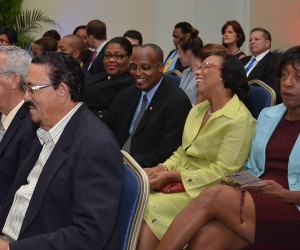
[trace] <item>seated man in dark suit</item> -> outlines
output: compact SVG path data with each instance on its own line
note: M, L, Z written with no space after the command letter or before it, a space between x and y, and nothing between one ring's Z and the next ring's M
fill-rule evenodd
M180 59L178 57L178 42L181 37L186 34L191 34L193 30L193 28L191 24L187 22L180 22L175 25L173 32L173 41L175 48L174 50L170 51L165 61L164 72L164 73L175 69L181 72L186 68L182 66Z
M281 53L273 53L270 51L271 45L271 34L266 30L262 28L253 28L250 34L250 50L252 55L241 59L241 61L245 67L247 77L249 81L255 79L261 80L267 84L274 89L277 93L277 101L281 99L279 95L278 91L275 85L275 72Z
M75 35L65 35L67 36L62 37L58 43L57 48L57 52L62 52L66 53L70 55L82 66L82 56L84 48L84 44L83 40L79 37Z
M103 63L103 54L104 54L107 36L106 31L106 24L103 22L99 20L91 20L87 25L86 29L86 33L87 35L86 40L90 48L94 49L94 51L92 55L88 61L83 66L83 68L84 72L88 72L88 74L96 74L100 73L105 72L104 66Z
M27 51L15 46L0 46L0 84L1 88L0 93L0 209L12 185L19 167L27 156L30 151L30 146L33 140L36 136L35 127L31 121L28 104L23 101L24 92L22 87L31 59Z
M110 130L95 117L82 102L84 91L83 74L77 62L68 54L57 52L47 52L34 58L29 68L24 85L25 93L24 98L29 104L32 121L40 126L37 132L38 137L33 143L30 153L22 165L0 214L0 225L1 231L0 250L7 250L9 243L10 250L55 249L67 250L88 249L94 250L105 249L116 249L116 221L122 192L124 173L122 159L119 148Z
M100 118L113 130L119 141L121 147L132 155L142 167L152 167L166 160L178 147L181 143L182 133L186 118L191 108L191 104L186 94L178 87L166 80L163 76L163 52L157 45L151 44L146 44L136 48L133 52L129 69L135 81L135 85L128 87L117 96L109 110L100 114Z

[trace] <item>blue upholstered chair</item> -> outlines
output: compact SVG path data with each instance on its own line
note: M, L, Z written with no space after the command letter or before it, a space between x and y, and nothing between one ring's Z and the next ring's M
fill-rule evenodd
M164 74L165 77L173 83L177 85L178 87L180 84L180 82L182 74L181 72L175 69L172 70L165 73Z
M250 81L249 80L250 90L250 94L249 98L250 104L250 112L252 113L253 117L257 119L260 113L263 108L268 107L275 105L276 101L276 94L274 90L269 86L267 84L260 80L255 79Z
M124 185L122 193L121 202L120 208L117 220L119 231L118 243L117 250L135 250L137 242L140 228L143 220L143 217L147 202L150 188L148 178L145 172L133 158L125 151L121 150L123 156L125 171L125 178Z

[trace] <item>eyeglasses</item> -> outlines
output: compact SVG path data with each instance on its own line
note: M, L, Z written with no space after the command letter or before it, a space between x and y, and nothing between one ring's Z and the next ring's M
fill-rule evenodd
M153 65L150 65L142 64L139 66L138 66L135 64L131 63L128 68L129 71L137 71L139 69L140 71L147 72L154 68L159 66L162 63L160 62L157 63Z
M32 94L37 91L41 89L46 88L54 85L52 84L46 84L31 86L32 85L23 84L23 88L25 92L27 91L31 94Z
M202 71L208 68L215 67L219 69L223 68L219 65L217 65L207 62L203 62L199 68L197 69Z
M0 39L0 44L5 44L9 45L10 43L10 42L6 40Z
M109 59L114 58L114 60L120 61L124 59L124 58L128 56L128 53L127 55L115 54L116 55L108 54L103 54L103 59L106 60L111 60Z

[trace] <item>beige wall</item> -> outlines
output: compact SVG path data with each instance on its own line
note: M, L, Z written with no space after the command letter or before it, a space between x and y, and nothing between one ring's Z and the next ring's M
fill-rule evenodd
M279 48L284 50L293 45L300 44L300 34L299 30L300 18L300 0L188 0L124 0L120 1L112 0L42 0L38 1L34 0L24 0L24 7L32 9L37 8L43 10L45 14L56 20L63 29L59 32L63 35L70 34L76 26L84 24L93 19L100 19L107 24L108 35L108 39L113 37L122 35L127 29L136 29L142 32L145 44L149 42L159 44L166 54L173 48L172 37L172 31L175 24L181 21L188 21L198 29L201 37L205 43L212 42L217 43L221 43L221 27L227 20L234 19L238 20L241 24L246 34L246 41L242 49L248 54L248 46L249 32L251 28L258 26L264 27L270 31L273 37L272 48ZM39 38L43 32L54 27L46 26L35 37Z
M53 0L49 1L43 0L38 1L34 0L24 0L24 7L32 9L37 8L43 10L45 14L54 19L59 23L62 28L60 32L63 35L71 33L76 26L84 24L93 19L99 19L103 21L107 24L108 38L121 35L128 29L136 29L142 32L145 44L149 42L158 44L167 53L173 48L172 37L172 31L175 24L181 21L187 21L199 29L200 35L204 42L210 42L221 43L221 26L229 19L237 19L246 30L248 26L249 0L124 0L120 1L106 0ZM50 26L45 26L36 36L38 39L46 30L54 28Z
M251 29L255 27L260 26L267 29L271 33L272 37L272 49L278 49L285 50L290 47L296 45L300 45L300 0L251 0L250 23L250 27Z

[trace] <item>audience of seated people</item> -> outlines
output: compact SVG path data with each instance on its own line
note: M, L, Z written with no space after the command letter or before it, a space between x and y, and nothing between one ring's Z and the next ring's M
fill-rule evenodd
M262 81L268 85L275 90L277 90L275 84L275 72L281 53L274 53L270 51L271 45L271 35L266 29L260 28L255 28L251 30L250 37L250 43L249 43L251 55L241 59L241 61L245 67L246 72L248 80L258 79ZM277 103L281 102L280 93L277 91Z
M7 27L1 27L0 30L0 46L17 45L18 41L17 34L15 30L11 28Z
M228 53L235 55L238 59L242 59L242 58L246 57L246 54L240 49L243 44L245 40L245 35L243 30L240 24L235 20L231 20L226 22L223 26L221 30L223 37L222 41L223 45L226 47Z
M296 157L299 131L299 94L296 75L300 72L300 45L281 53L271 52L271 34L262 27L251 29L249 41L251 55L247 56L240 49L246 39L241 25L235 20L228 21L222 26L223 44L203 44L198 31L186 22L176 23L173 32L173 41L176 48L171 51L164 62L162 49L154 44L144 44L140 31L128 30L120 37L113 38L107 42L106 24L99 20L92 20L88 24L76 27L71 35L62 36L55 30L49 30L32 45L33 62L25 80L30 58L26 51L14 46L18 41L16 30L6 27L0 28L0 83L5 87L0 99L0 231L0 250L7 250L8 243L12 249L27 249L54 244L61 244L60 233L69 235L65 238L66 250L80 245L77 236L85 242L89 241L73 223L62 218L77 206L68 196L68 191L88 208L78 211L92 217L92 228L86 222L79 226L92 233L94 222L100 219L99 214L88 211L92 204L68 188L53 198L68 201L51 220L62 220L52 226L42 219L43 214L52 214L53 200L50 194L60 186L61 179L89 187L83 179L75 179L74 174L81 174L82 163L71 152L82 154L88 163L103 165L105 161L119 166L104 173L108 176L112 175L117 184L114 188L115 200L92 192L91 197L112 204L102 210L105 215L113 207L113 215L106 217L107 221L114 222L117 213L123 179L121 159L118 148L129 152L144 169L150 180L151 192L139 237L137 249L181 249L188 244L188 249L206 248L263 249L297 247L295 232L298 228L299 185L293 174L298 173ZM61 156L57 151L80 130L86 121L97 124L83 134L103 146L102 135L108 140L114 156L105 149L96 157L86 142L87 153L76 147L76 140L71 143L70 155L64 158L67 164L78 165L79 171L72 167L73 176L62 167L52 186L42 187L51 180L46 176ZM259 116L256 133L253 140L255 121L248 109L249 80L260 79L277 91L277 104L283 99L283 104L263 110ZM243 166L250 172L262 178L266 185L261 187L233 187L217 184L225 175L241 171ZM96 242L90 249L96 249L106 244L113 247L116 228L112 227L107 231L99 225L100 234L105 235L105 240ZM163 73L178 70L182 73L179 88ZM21 191L30 187L25 210L14 204L16 197L25 198ZM43 152L50 145L42 140L41 130L52 137L50 153ZM64 125L56 140L55 131L66 120ZM74 61L81 63L82 71L78 74ZM91 173L96 177L99 172L90 166ZM84 218L75 216L71 220L82 222ZM290 237L281 233L285 230L291 231ZM85 140L79 136L78 142L83 146ZM243 206L237 206L228 200L235 200ZM177 193L167 194L172 191L173 183ZM21 219L14 223L21 210ZM36 202L45 199L43 206ZM26 223L35 217L31 226ZM109 131L104 128L102 122L109 127ZM75 226L75 233L68 228ZM34 140L34 151L30 146ZM78 76L75 80L69 74Z
M35 131L36 130L31 121L29 110L29 103L23 101L24 93L23 84L31 59L27 51L15 46L0 46L0 83L1 87L0 96L0 209L12 185L17 172L20 166L31 150L31 143L36 136Z
M26 145L30 150L28 156L21 165L6 201L1 209L0 218L0 226L1 230L0 245L0 250L15 249L29 250L34 249L90 249L94 250L103 249L116 249L118 228L116 221L119 209L124 179L124 167L118 144L110 130L98 119L92 114L83 102L84 92L84 78L78 63L69 55L61 52L47 52L33 58L26 77L24 86L25 90L24 100L29 103L31 117L32 121L40 126L32 146Z
M136 47L141 46L143 44L143 40L142 35L139 31L135 30L130 30L126 31L123 35L123 37L127 38L130 42L131 43L133 48Z
M87 25L80 25L75 28L73 32L73 35L75 35L79 37L83 40L84 45L83 52L81 56L81 60L84 66L88 61L89 61L92 56L93 52L89 49L89 46L87 41L86 26Z
M183 36L178 40L178 56L180 60L183 67L188 67L182 73L179 87L184 90L193 105L197 104L197 93L196 78L194 72L198 69L202 62L197 58L197 54L198 54L203 45L202 39L198 36L199 32L195 28L191 33Z
M170 51L170 52L166 58L165 63L164 69L164 73L172 70L175 69L181 72L186 68L182 66L182 65L179 58L178 57L178 42L180 38L181 37L186 34L191 34L191 33L193 30L193 28L191 24L187 22L181 22L176 24L173 30L173 41L175 48L174 50Z
M86 89L87 87L86 93L85 102L88 107L99 117L103 112L108 110L116 97L120 91L129 86L134 84L133 78L128 70L131 54L132 56L132 46L130 42L126 38L122 37L115 37L107 43L103 57L103 61L106 72L94 75L86 76L85 81Z
M42 37L34 42L31 49L31 53L33 57L37 56L47 51L57 51L57 41L54 39L50 37Z
M245 165L245 169L263 180L263 185L257 186L246 185L239 187L218 184L209 188L202 193L176 217L158 246L157 250L172 249L181 249L188 243L188 249L244 249L248 247L252 249L295 249L299 248L300 212L300 191L300 163L299 159L300 143L299 135L300 131L300 45L289 49L283 53L276 71L276 77L280 84L280 89L283 103L263 110L258 118L255 137L253 139L250 155Z
M107 42L106 24L105 23L101 21L96 19L91 21L87 24L86 30L86 34L87 34L86 40L90 48L92 48L94 51L92 55L87 62L83 65L83 69L90 74L96 74L100 73L105 72L105 71L103 63L103 55L105 50L105 46Z
M57 47L57 51L59 52L63 52L70 55L82 66L83 66L82 63L81 56L83 52L84 48L84 44L83 40L79 37L75 35L66 35L59 40Z
M169 159L155 167L145 169L150 181L151 190L146 209L138 243L137 249L154 249L162 238L171 223L180 211L208 187L221 180L224 175L235 173L240 171L248 157L255 126L255 120L243 102L248 95L249 87L243 66L236 57L224 52L220 52L206 58L196 73L198 92L207 100L193 107L187 118L182 138L182 144ZM169 183L177 183L183 186L180 192L170 194L162 192L162 188Z
M123 90L116 98L108 111L102 113L100 118L114 131L121 147L132 155L135 160L143 167L152 167L166 160L178 147L181 143L181 137L185 120L191 108L190 101L184 92L177 86L167 80L163 75L163 52L159 46L152 44L146 44L134 49L130 61L129 70L134 78L135 84Z

